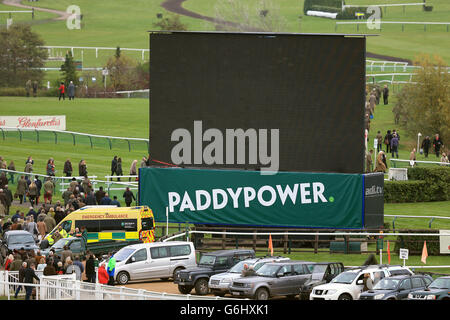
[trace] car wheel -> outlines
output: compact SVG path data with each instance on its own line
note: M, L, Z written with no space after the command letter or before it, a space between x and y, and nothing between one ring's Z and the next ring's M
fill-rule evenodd
M175 269L173 273L173 279L175 279L176 275L177 272L184 269L185 268L179 267Z
M185 294L189 294L191 292L192 288L192 286L190 286L178 285L178 289L180 293Z
M341 294L338 299L339 300L352 300L354 299L350 296L352 295L347 294L343 293L345 294Z
M196 281L195 286L195 290L196 294L200 295L204 295L208 294L209 290L208 284L208 280L203 278Z
M128 283L130 279L130 277L128 273L124 271L120 271L116 278L117 282L121 285L124 285Z
M268 290L264 288L261 288L257 290L255 294L255 299L258 300L268 300L269 298L269 294Z

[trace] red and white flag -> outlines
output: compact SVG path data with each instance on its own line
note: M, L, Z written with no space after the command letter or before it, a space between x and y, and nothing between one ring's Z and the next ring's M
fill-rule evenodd
M427 248L426 245L426 241L424 241L424 245L423 247L421 261L425 264L426 264L426 260L428 256Z

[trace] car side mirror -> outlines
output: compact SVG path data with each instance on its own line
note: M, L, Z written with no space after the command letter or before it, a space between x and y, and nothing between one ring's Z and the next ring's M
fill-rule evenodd
M132 263L136 261L136 259L133 255L133 257L129 258L127 262L128 263Z

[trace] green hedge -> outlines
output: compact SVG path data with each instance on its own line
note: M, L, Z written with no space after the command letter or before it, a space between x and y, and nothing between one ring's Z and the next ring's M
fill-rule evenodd
M3 87L5 88L0 88L0 96L26 96L26 92L25 88L9 88Z
M443 167L427 168L416 167L412 168L408 168L408 181L386 181L384 185L384 195L385 203L423 202L434 201L445 201L450 200L450 167Z
M423 249L424 241L426 241L427 251L428 255L440 255L440 250L439 237L429 236L398 236L396 241L394 250L398 253L400 248L409 249L409 255L421 255ZM398 230L399 232L404 233L412 232L417 233L417 230ZM429 233L439 233L439 230L430 229L425 232Z

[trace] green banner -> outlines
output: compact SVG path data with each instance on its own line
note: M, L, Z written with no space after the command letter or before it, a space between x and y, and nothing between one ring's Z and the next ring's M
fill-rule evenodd
M168 208L168 222L232 225L296 227L315 228L363 228L363 194L363 175L355 174L280 172L273 175L262 175L257 171L166 168L141 168L139 174L139 204L151 207L157 222L166 222L166 208Z

